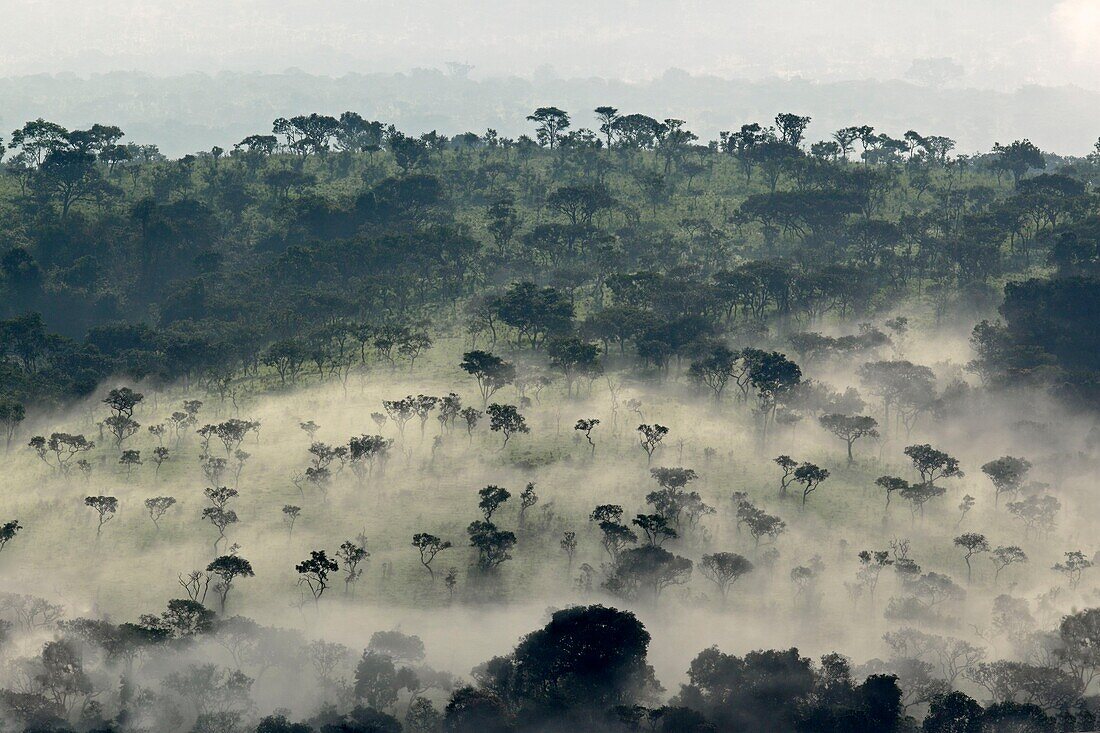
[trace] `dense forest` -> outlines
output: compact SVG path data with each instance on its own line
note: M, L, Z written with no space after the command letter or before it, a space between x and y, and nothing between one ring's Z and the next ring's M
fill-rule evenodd
M0 730L236 733L634 731L925 731L929 733L1094 730L1100 711L1100 582L1089 514L1100 451L1100 156L1062 157L1021 139L963 156L945 130L881 130L853 123L816 142L806 136L812 118L787 112L701 141L688 122L605 106L580 114L547 105L530 112L530 134L511 139L494 131L414 135L355 113L285 117L235 143L172 159L108 123L72 130L39 118L10 133L0 147L0 423L6 448L0 505Z

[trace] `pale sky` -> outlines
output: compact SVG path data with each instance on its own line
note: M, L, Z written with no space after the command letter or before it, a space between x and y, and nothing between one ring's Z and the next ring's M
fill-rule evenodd
M671 68L730 77L798 76L810 79L902 78L914 59L947 57L962 65L965 74L956 84L1008 90L1026 84L1100 86L1100 0L769 0L565 0L526 2L511 0L97 0L1 0L0 5L0 76L62 72L87 73L129 69L167 75L190 71L281 71L290 67L332 75L443 66L450 60L474 65L473 76L529 75L548 65L560 76L602 76L634 80L654 77Z

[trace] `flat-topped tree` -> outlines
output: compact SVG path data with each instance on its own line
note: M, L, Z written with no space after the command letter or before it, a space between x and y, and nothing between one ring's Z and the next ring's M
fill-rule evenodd
M928 444L906 446L904 452L911 460L921 479L921 483L933 484L938 480L945 478L961 478L965 475L959 465L959 461L945 452L935 448Z
M86 439L83 434L72 434L56 432L50 435L48 439L42 436L33 436L28 444L43 462L54 468L60 473L64 474L68 472L74 459L79 455L95 448L95 443Z
M985 536L979 533L972 532L963 534L954 538L953 543L964 551L964 558L967 568L967 579L968 585L971 581L972 573L971 558L975 555L990 551L990 546Z
M879 434L877 429L878 423L874 418L866 416L833 414L819 416L819 423L825 429L846 442L847 450L847 461L850 466L854 460L852 451L853 445L856 441L864 437L878 438Z
M794 459L787 455L781 455L773 459L773 462L780 467L783 472L780 483L780 496L785 496L790 484L794 479L794 473L799 464Z
M465 372L475 377L478 383L480 393L483 399L483 408L488 404L488 400L495 392L514 381L516 374L514 365L488 351L474 350L464 354L460 367Z
M0 525L0 552L2 552L8 543L13 540L24 527L16 520L12 520Z
M335 560L328 558L326 551L322 549L310 551L310 557L295 565L295 569L299 576L299 585L307 587L311 593L316 603L329 586L329 574L339 571L339 565Z
M281 509L284 516L284 521L288 527L288 536L292 537L294 525L301 512L301 507L294 505L287 504Z
M637 429L639 436L639 441L640 447L647 453L647 464L651 463L653 455L669 432L668 428L659 424L640 424Z
M175 498L170 496L161 496L159 497L153 497L145 500L144 505L149 515L157 530L159 531L159 522L167 512L172 507L177 503Z
M111 520L116 514L118 508L119 502L116 497L99 495L101 496L87 496L84 501L85 505L96 511L98 515L98 520L96 537L98 539L105 524Z
M412 544L419 552L420 558L420 562L428 571L431 577L434 581L434 571L431 566L431 564L439 553L452 547L452 543L429 533L416 533L412 539Z
M215 574L219 579L215 585L215 590L219 596L221 609L224 614L226 608L228 596L236 579L240 577L254 577L255 573L249 561L237 555L224 555L215 559L207 566L206 571Z
M588 419L579 419L574 426L574 430L583 433L590 446L591 455L594 455L596 445L592 439L592 432L596 426L600 425L600 420L595 418Z
M397 425L399 434L403 439L405 427L408 422L415 414L415 409L412 396L399 400L389 400L383 401L383 406L389 418Z
M478 549L478 567L484 571L491 571L512 557L510 551L515 546L516 540L514 533L498 528L490 522L478 520L471 523L467 529L470 540L470 546Z
M886 498L884 513L888 512L892 495L896 492L901 492L910 487L910 483L902 478L890 476L882 476L875 480L875 485L879 487L884 491Z
M501 432L504 437L502 450L506 447L512 435L518 433L529 433L530 429L527 425L524 417L514 405L502 405L494 403L489 405L486 411L490 419L490 430L494 432Z
M1009 456L1004 456L981 465L981 469L989 478L995 489L995 507L999 506L999 499L1002 494L1009 494L1014 496L1020 489L1031 468L1031 463L1025 459Z
M431 413L440 401L440 398L433 396L419 394L415 397L409 397L405 399L411 400L411 404L414 412L419 419L422 439L424 435L427 422Z
M712 392L716 403L720 402L722 394L728 382L738 371L738 356L725 345L716 345L706 356L691 363L688 374L691 379L709 388Z
M710 580L718 587L723 603L727 600L730 587L743 576L752 571L754 566L748 559L736 553L726 552L715 553L703 555L699 567L702 574Z
M131 418L135 408L144 398L144 394L133 391L129 386L110 390L106 398L102 400L116 415Z
M808 496L818 488L829 476L829 471L809 462L804 462L795 470L793 475L794 481L802 485L802 506L805 506Z
M1000 573L1010 565L1024 563L1028 562L1028 555L1018 546L999 546L992 551L990 558L995 567L994 586L998 582Z

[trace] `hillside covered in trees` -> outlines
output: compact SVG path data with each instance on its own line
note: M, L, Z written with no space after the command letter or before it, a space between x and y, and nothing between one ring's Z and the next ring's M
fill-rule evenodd
M106 123L72 131L40 118L5 136L0 181L0 422L5 448L0 510L0 730L236 733L627 731L1088 731L1097 727L1100 625L1092 492L1100 455L1100 196L1100 153L1077 159L1009 140L978 156L959 155L949 130L877 130L856 120L820 140L807 138L811 118L786 112L700 140L689 122L605 106L571 113L550 105L531 110L529 134L512 139L492 131L413 136L355 113L286 117L227 146L170 159Z

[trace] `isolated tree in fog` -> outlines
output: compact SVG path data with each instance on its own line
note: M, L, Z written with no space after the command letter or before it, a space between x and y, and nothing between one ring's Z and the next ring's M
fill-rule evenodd
M790 484L794 479L794 473L800 464L788 455L781 455L772 460L774 463L780 467L783 472L780 484L780 496L785 496Z
M588 419L579 419L574 426L574 430L582 432L590 446L591 455L594 455L595 449L595 445L591 435L594 428L600 424L600 420L595 418Z
M512 496L505 488L490 485L478 490L479 500L478 507L483 512L486 522L490 522L494 513Z
M530 431L523 416L514 405L502 405L494 403L489 405L486 411L490 419L490 430L494 432L501 432L504 437L502 449L506 447L511 436L516 433L529 433Z
M8 543L15 538L18 533L24 528L17 520L12 520L0 525L0 551L1 553Z
M829 471L808 462L804 462L795 470L793 475L794 481L802 485L802 506L805 506L809 494L815 491L820 485L825 480L830 476Z
M557 107L550 106L537 108L526 120L536 123L536 132L539 143L544 146L553 149L564 131L570 127L570 120L568 114Z
M999 546L993 550L990 558L995 567L994 585L996 584L1002 571L1010 565L1027 562L1028 558L1025 552L1018 546Z
M452 543L429 533L416 533L412 539L412 545L418 549L420 556L420 562L428 571L431 577L434 581L434 571L431 567L431 563L439 553L452 547Z
M337 554L338 561L343 563L345 588L345 594L349 594L352 584L358 581L364 571L359 566L370 557L370 552L363 546L357 542L347 540L341 544ZM359 542L366 542L361 538Z
M339 570L339 565L335 560L328 558L326 551L322 549L310 551L310 557L300 562L294 567L299 576L299 585L305 585L310 591L315 601L318 601L330 584L329 575Z
M893 493L898 492L899 494L904 490L910 487L909 482L899 477L887 476L882 476L875 480L875 484L881 488L884 492L886 497L884 512L888 511L891 499Z
M904 450L905 455L909 457L920 476L922 483L933 484L938 480L944 478L962 478L964 474L959 466L959 461L950 455L927 444L907 446Z
M516 538L513 532L499 529L489 521L474 521L468 526L467 531L470 541L470 546L476 548L478 552L478 567L484 571L492 570L511 558L510 552L516 542Z
M1093 563L1080 551L1064 552L1064 560L1054 565L1052 569L1064 576L1069 584L1071 589L1075 591L1079 584L1084 571L1092 567Z
M98 515L97 534L97 538L100 536L103 526L113 518L117 511L119 503L117 498L112 496L104 496L87 496L84 501L85 505L96 511Z
M637 429L640 446L647 454L647 464L651 463L653 455L669 432L668 428L659 424L640 424Z
M621 554L612 574L603 586L614 594L629 598L634 598L644 594L656 600L663 590L672 585L682 585L690 580L693 565L691 560L676 555L654 544L624 550Z
M169 509L176 504L176 498L169 496L160 496L146 499L144 503L148 513L157 530L159 530L159 522Z
M967 579L968 585L971 581L972 573L971 559L974 555L990 551L990 546L985 536L978 533L966 533L954 538L953 543L964 551L964 558L967 568Z
M466 424L468 435L472 441L473 432L482 417L484 413L470 406L461 409L460 415Z
M219 578L214 590L219 594L221 611L225 611L228 596L233 586L234 581L239 577L254 577L254 571L248 560L236 555L224 555L217 558L208 565L206 570Z
M832 433L842 440L846 442L848 466L852 464L853 460L852 448L854 443L861 438L866 437L875 438L879 436L877 429L878 422L871 417L836 414L827 414L819 417L819 422L824 429Z
M752 563L738 553L719 552L704 555L699 565L700 571L703 575L716 584L724 602L727 598L730 587L741 577L753 569Z
M999 498L1003 494L1015 495L1021 487L1031 467L1031 463L1025 459L1008 456L1004 456L995 460L985 463L980 469L988 476L995 489L995 507L999 505Z
M301 512L301 507L288 504L281 509L284 516L284 521L288 526L288 536L292 536L294 525Z
M590 515L590 521L595 522L601 531L602 535L601 541L612 562L616 561L620 553L627 545L637 542L637 535L621 522L624 512L620 505L598 505Z
M133 466L142 465L141 455L139 450L128 449L123 451L119 459L119 463L126 467L127 477L128 479L130 477Z

